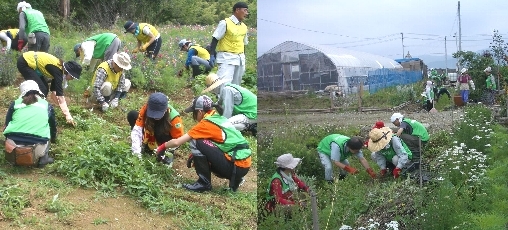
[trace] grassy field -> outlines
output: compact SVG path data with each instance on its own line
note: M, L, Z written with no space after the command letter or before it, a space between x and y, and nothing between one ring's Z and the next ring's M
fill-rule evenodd
M91 228L104 229L108 228L125 229L135 228L156 229L256 229L256 183L257 141L249 134L245 134L253 151L253 166L246 178L247 182L235 194L224 190L228 181L213 177L212 182L214 189L210 192L200 194L187 191L180 186L196 180L195 170L184 167L189 151L187 143L177 151L173 168L168 168L155 161L154 157L145 156L141 162L130 153L130 129L125 115L131 110L137 110L145 103L150 93L157 91L169 96L171 105L181 112L203 88L202 77L189 85L186 76L179 78L175 75L183 66L186 55L177 48L178 41L185 37L205 46L210 41L214 26L186 26L156 25L163 39L163 44L156 62L145 59L141 53L131 57L133 68L126 75L133 80L134 86L126 99L121 100L118 108L103 113L86 101L82 94L91 81L92 72L84 72L79 80L70 81L66 94L70 110L77 124L76 128L68 126L60 110L56 108L58 127L58 142L51 146L50 155L55 158L55 163L43 169L12 167L1 157L0 162L0 228L46 229ZM65 60L75 59L72 47L91 35L106 31L95 31L91 33L63 33L52 31L50 53ZM23 80L18 78L15 84L0 88L0 94L5 95L0 101L0 117L4 117L9 104L19 95L18 84ZM249 29L250 43L247 47L247 67L246 82L255 73L256 29ZM136 46L135 38L124 33L120 25L111 32L118 34L123 44L123 50L128 52ZM195 123L190 115L182 114L186 131ZM8 68L15 68L15 63L9 63ZM248 87L255 90L255 86L247 82Z
M426 113L433 127L431 138L424 151L424 167L431 179L421 187L417 180L406 177L395 179L390 175L372 180L354 156L349 159L351 165L361 171L358 175L351 175L330 185L323 180L324 173L316 151L317 143L325 136L332 133L340 133L348 136L359 135L364 125L371 125L379 119L387 120L393 112L308 114L289 114L265 115L269 118L262 118L258 140L258 152L263 156L258 163L258 229L312 229L314 220L310 206L300 209L293 209L290 221L285 215L274 216L266 213L263 209L269 179L275 170L274 161L282 153L291 153L296 157L302 158L302 163L296 169L297 173L317 194L317 222L320 229L499 229L505 229L508 224L506 204L507 178L501 174L508 172L507 167L508 158L503 150L508 144L505 140L507 128L491 121L490 108L480 105L471 105L456 111L446 111L453 116L454 124L443 127L442 115ZM379 172L379 167L373 162L367 149L363 149L363 154L375 172ZM447 107L450 102L446 97L439 106ZM410 113L409 117L415 116L419 113Z

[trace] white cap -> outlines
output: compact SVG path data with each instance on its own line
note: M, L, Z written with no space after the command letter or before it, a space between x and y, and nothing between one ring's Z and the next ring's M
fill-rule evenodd
M400 113L394 113L391 117L390 119L392 123L397 119L399 119L399 123L403 118L403 115Z
M490 66L488 67L483 71L486 72L491 72L491 67Z
M467 73L467 68L462 68L461 70L461 74L465 73L466 71Z

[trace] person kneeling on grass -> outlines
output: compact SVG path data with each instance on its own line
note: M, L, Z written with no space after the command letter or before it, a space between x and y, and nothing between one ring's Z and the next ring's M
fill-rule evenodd
M52 143L56 142L57 131L54 111L52 105L47 102L44 98L44 94L40 91L36 82L32 80L27 80L20 84L21 96L13 102L12 102L7 112L5 122L6 125L3 130L3 133L6 138L6 157L12 154L17 148L36 146L31 150L35 158L32 163L36 164L40 168L45 167L45 165L53 163L54 159L49 157L48 153L50 145L49 143L50 139ZM14 158L14 162L9 162L15 165L20 163Z
M168 148L175 148L189 141L191 152L186 166L190 168L193 162L199 179L193 184L184 184L183 187L189 190L197 192L208 191L212 189L211 178L211 172L220 178L229 179L229 187L232 191L236 191L243 180L242 178L248 173L251 165L251 151L247 141L242 135L226 118L221 115L222 109L220 105L214 104L208 96L197 96L193 101L192 105L185 110L186 114L192 112L194 120L199 122L181 137L166 142L158 147L157 152L161 152Z
M141 158L142 142L144 146L144 152L152 153L160 144L173 139L178 138L184 135L183 123L179 113L168 102L168 97L161 92L151 94L146 104L138 111L133 110L128 113L127 118L131 128L131 138L132 142L131 147L133 154ZM170 158L165 156L165 151L161 151L163 152L157 153L156 160L165 164L171 165L172 161Z
M343 179L349 173L354 174L358 173L358 170L350 166L347 158L353 154L356 156L371 178L375 178L376 174L370 166L366 159L363 156L361 149L363 146L363 141L358 137L349 137L339 134L331 134L322 139L318 145L317 151L322 164L325 170L325 180L333 184L333 173L332 162L341 169L339 179Z
M269 212L273 212L278 204L284 207L293 207L296 203L293 194L299 190L309 192L309 187L296 175L294 170L301 160L300 158L295 158L289 153L282 155L278 157L276 162L274 162L277 167L276 171L270 179L269 188L268 186L267 202L264 208ZM305 204L300 203L301 207Z
M371 157L378 165L381 169L380 174L381 176L385 176L387 172L387 168L391 169L394 178L398 178L402 170L406 165L412 157L411 152L407 146L400 138L395 135L389 127L383 127L378 129L374 129L370 131L369 136L368 149L372 152Z

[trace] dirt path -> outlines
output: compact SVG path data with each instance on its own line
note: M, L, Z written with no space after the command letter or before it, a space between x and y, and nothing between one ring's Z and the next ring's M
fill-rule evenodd
M382 111L378 112L355 112L333 113L316 113L294 114L285 115L283 114L266 114L260 115L258 119L263 128L270 128L270 126L275 124L279 125L285 123L289 125L298 124L323 124L327 123L345 127L351 126L356 127L373 126L376 121L380 120L384 122L386 126L393 127L395 126L390 122L390 117L395 112L387 112ZM444 129L451 129L453 121L459 119L459 116L463 114L463 109L455 109L457 110L441 111L437 113L419 112L409 112L404 110L398 111L408 118L417 120L425 124L427 124L431 133Z

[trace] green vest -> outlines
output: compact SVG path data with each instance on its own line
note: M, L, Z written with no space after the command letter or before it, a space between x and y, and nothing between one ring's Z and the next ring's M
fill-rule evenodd
M407 133L411 135L420 137L421 141L428 141L429 139L429 135L425 127L419 122L418 121L405 118L402 120L407 123L412 127L413 131L412 133Z
M394 149L392 143L388 149L384 149L384 148L377 152L379 153L385 157L385 159L390 160L396 155L396 153ZM408 159L412 159L412 153L409 149L408 147L403 140L399 138L402 144L405 151L406 151L408 155ZM393 137L397 136L395 135L397 134L393 134Z
M225 135L225 141L222 143L220 143L213 141L216 146L224 152L233 157L234 151L230 151L238 145L248 145L248 143L242 135L240 131L236 130L236 128L229 122L227 118L224 117L217 113L216 113L203 119L210 121L219 127ZM251 152L250 148L243 148L245 149L240 149L236 151L235 159L240 160L245 159L251 156Z
M50 34L49 29L49 28L46 23L43 15L40 11L32 9L25 9L23 12L25 13L27 21L25 27L25 32L27 35L33 32L44 32L48 34L49 35Z
M326 155L331 156L331 145L332 143L336 143L339 147L341 150L341 156L340 161L344 161L346 159L350 156L351 156L351 152L347 151L346 150L346 143L350 138L346 136L339 134L332 134L327 136L322 140L320 142L317 148L318 152L322 153Z
M486 80L486 85L487 89L497 90L495 89L497 88L496 85L495 80L492 79L494 79L492 74L488 76Z
M110 46L112 42L117 36L116 34L112 33L103 33L91 37L86 39L85 41L90 41L92 40L96 42L94 49L93 56L91 56L95 59L102 59L104 58L105 50Z
M48 121L49 120L48 107L48 103L45 99L38 98L38 102L35 103L28 106L22 103L22 97L15 100L14 108L14 112L12 116L12 119L7 126L3 133L5 135L12 133L20 133L29 134L45 138L50 138L50 129Z
M250 119L257 119L257 96L250 91L242 87L235 84L228 83L224 86L229 86L234 88L240 92L242 97L242 102L238 105L234 105L233 111L233 115L242 114L243 114Z
M180 116L179 112L170 105L168 103L168 107L170 110L169 117L170 115L170 120L173 120L175 117Z
M195 49L197 52L197 56L205 60L210 60L210 55L208 51L204 48L199 45L195 44L197 45L192 45L189 47L189 51L191 49Z
M273 180L275 179L279 179L282 183L282 194L284 194L290 190L290 188L288 184L283 180L281 175L280 174L276 172L271 178L269 181L268 186L267 192L267 196L266 197L268 201L274 199L275 197L274 195L270 195L270 186Z

